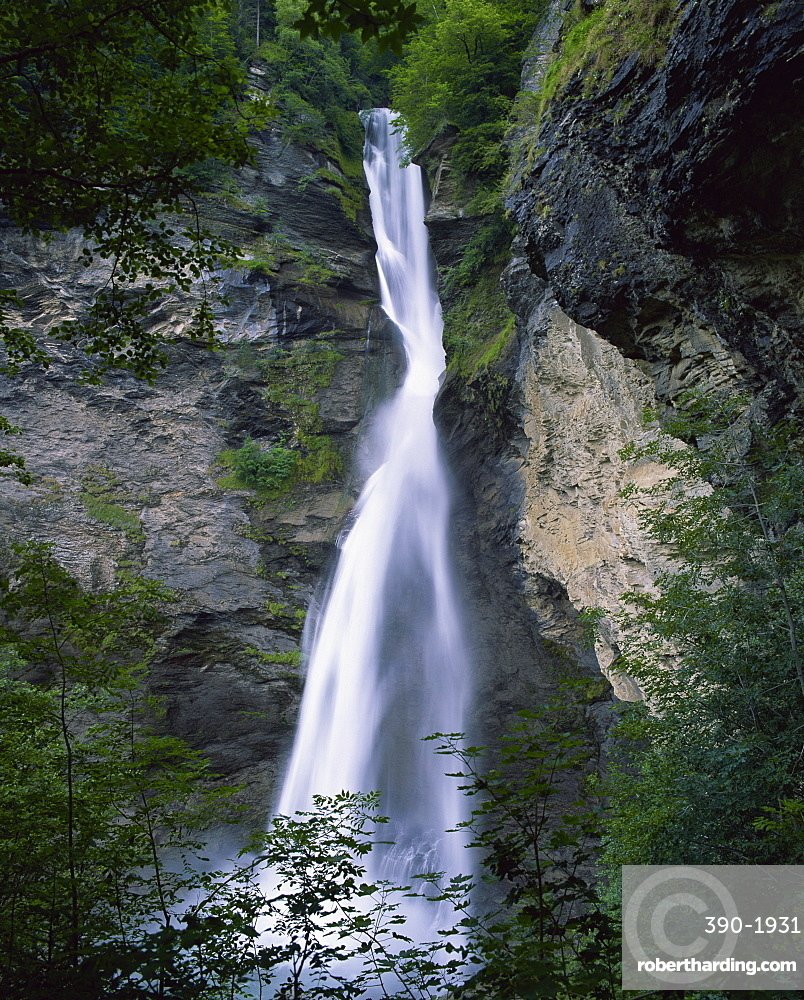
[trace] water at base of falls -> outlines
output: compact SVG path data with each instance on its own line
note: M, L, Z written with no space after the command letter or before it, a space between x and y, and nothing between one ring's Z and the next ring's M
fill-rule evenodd
M310 808L313 796L380 790L382 812L392 818L383 835L396 843L392 848L376 848L368 858L369 876L406 884L417 872L442 870L454 875L468 867L462 835L445 833L465 818L466 805L455 780L444 776L445 763L422 738L434 732L462 731L469 681L461 620L448 550L449 491L432 410L445 365L441 315L424 218L426 204L419 166L401 167L401 137L387 108L367 114L364 168L368 181L383 309L399 330L407 366L401 386L376 417L370 443L373 468L339 544L338 562L305 651L308 670L294 747L277 809L283 815ZM414 924L430 918L410 913Z

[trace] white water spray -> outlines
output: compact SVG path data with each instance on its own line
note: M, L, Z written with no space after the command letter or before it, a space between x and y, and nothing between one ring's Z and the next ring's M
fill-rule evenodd
M364 167L368 181L383 308L401 333L407 365L404 381L375 424L372 457L375 469L365 485L340 544L339 560L306 653L309 666L294 748L278 806L284 815L309 808L314 794L333 795L341 791L381 791L381 810L392 818L388 836L397 846L370 861L370 876L405 882L416 872L442 870L455 874L467 867L462 837L444 833L465 817L465 803L455 780L444 777L445 763L422 738L430 733L462 731L468 692L467 662L448 549L449 494L432 411L445 365L441 311L435 287L426 226L423 184L419 166L400 167L402 137L393 131L391 111L379 108L368 115Z

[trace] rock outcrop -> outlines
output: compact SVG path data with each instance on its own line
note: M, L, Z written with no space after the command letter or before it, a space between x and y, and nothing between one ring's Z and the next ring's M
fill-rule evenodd
M560 305L576 321L592 327L650 373L661 399L671 400L689 388L733 385L789 402L802 372L802 313L799 297L802 273L802 207L800 169L804 27L795 0L759 5L741 0L681 4L664 60L657 66L644 65L636 54L624 59L608 84L585 95L583 74L578 75L532 127L531 143L538 155L508 202L518 223L531 269L549 282Z

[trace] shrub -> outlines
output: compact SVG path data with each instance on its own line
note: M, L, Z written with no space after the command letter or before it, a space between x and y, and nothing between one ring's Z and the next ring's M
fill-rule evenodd
M277 495L289 488L292 483L298 465L298 454L292 450L278 444L264 451L252 438L247 437L242 446L232 453L231 465L237 479L244 485L268 494Z

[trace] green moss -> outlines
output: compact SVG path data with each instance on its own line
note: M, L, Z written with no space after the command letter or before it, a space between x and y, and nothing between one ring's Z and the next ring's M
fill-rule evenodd
M263 362L262 371L268 386L269 399L275 397L281 402L282 393L309 394L319 389L325 388L331 384L338 363L345 356L325 341L318 341L311 344L301 344L289 349L278 348Z
M512 231L510 224L498 210L477 231L465 248L459 263L444 275L444 297L448 304L444 317L444 341L450 368L468 379L494 363L503 351L514 331L514 318L508 307L500 285L500 275L508 260Z
M557 97L577 73L584 72L583 91L587 96L609 81L620 64L635 52L643 63L656 64L662 59L679 13L676 0L604 0L603 4L585 17L579 3L570 14L559 52L547 70L540 90L537 117L541 117L549 103Z
M301 654L299 650L294 650L270 653L263 652L255 647L247 647L245 652L262 663L268 665L282 665L298 668L301 663Z
M513 315L509 310L499 283L500 265L491 264L475 281L471 288L461 290L444 316L444 341L450 369L469 379L479 371L490 366L497 360L514 333L515 323Z
M314 180L324 181L323 191L336 199L344 215L351 221L356 221L359 212L365 206L366 200L364 188L357 181L357 175L351 178L343 172L337 172L328 168L322 167L303 179L298 186L300 190L304 190ZM362 167L359 176L362 176Z
M491 265L502 263L508 259L508 253L513 235L513 230L509 221L499 208L482 224L464 248L460 262L446 273L444 280L446 293L462 288L469 288L479 275L488 270Z
M253 489L264 499L280 499L301 483L317 484L335 479L344 472L343 458L331 437L323 433L319 407L315 397L319 391L331 384L337 366L344 356L324 340L274 350L265 358L254 362L266 385L264 396L287 422L287 429L280 441L266 448L247 437L239 449L227 449L218 456L218 463L226 473L217 480L222 488Z
M331 384L338 364L345 357L328 343L319 341L312 344L297 345L291 349L278 349L270 355L262 367L263 376L267 384L265 395L268 401L284 410L292 426L294 438L300 451L299 463L296 472L298 481L321 483L338 477L343 471L343 459L330 436L323 434L319 406L315 399L316 394Z
M130 498L121 487L115 474L105 466L90 466L81 481L80 499L89 517L122 532L131 541L136 543L142 541L144 534L138 514L122 504Z
M94 519L121 531L133 540L140 540L143 536L142 527L138 515L119 504L92 496L83 496L82 501L88 515Z
M304 244L298 245L292 244L284 234L278 232L255 241L242 249L238 255L218 258L218 264L222 267L261 273L265 275L278 273L283 268L288 268L290 280L296 285L317 287L327 284L337 277L337 272L330 267L326 256L317 248Z
M304 452L298 468L299 478L304 481L316 484L336 479L343 474L344 470L343 458L330 436L326 435L316 435L303 438L301 442Z
M276 624L287 630L301 634L306 616L306 609L302 608L295 608L285 603L277 601L270 601L266 603L265 609L274 624Z
M482 368L463 384L461 391L461 398L464 404L481 414L490 433L504 438L507 433L506 429L508 421L509 400L512 389L512 381L500 372L490 368Z
M294 284L306 287L318 287L327 284L337 277L336 273L329 265L328 260L320 249L308 245L292 246L286 242L276 244L281 247L281 257L280 264L284 264L289 267Z

